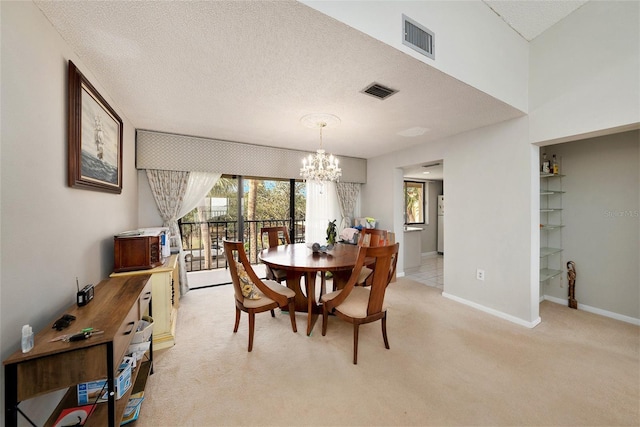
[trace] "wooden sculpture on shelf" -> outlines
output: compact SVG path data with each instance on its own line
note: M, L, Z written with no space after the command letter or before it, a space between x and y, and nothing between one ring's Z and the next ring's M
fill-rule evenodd
M577 309L578 305L577 301L575 298L575 282L576 276L575 263L572 261L567 261L567 273L569 286L568 287L568 305L570 308Z

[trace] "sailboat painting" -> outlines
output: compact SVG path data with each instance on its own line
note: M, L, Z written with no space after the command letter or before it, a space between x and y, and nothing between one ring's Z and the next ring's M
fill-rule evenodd
M82 152L81 173L83 177L116 185L118 181L118 148L119 123L105 111L83 86L82 95Z
M69 186L117 193L121 193L122 185L122 121L115 112L95 89L77 69L73 63L69 61Z

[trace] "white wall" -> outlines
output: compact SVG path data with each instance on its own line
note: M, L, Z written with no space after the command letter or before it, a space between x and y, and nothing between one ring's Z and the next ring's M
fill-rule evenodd
M150 185L145 170L137 170L138 184L138 227L154 227L163 226L163 222L150 187Z
M522 148L522 134L512 135L501 124L489 128L457 136L432 144L370 160L369 169L377 172L369 175L363 198L363 209L390 223L394 223L395 208L379 202L375 194L394 194L394 168L438 158L446 159L445 186L448 216L446 237L447 253L445 260L445 293L529 322L535 322L538 316L536 300L539 291L537 283L539 231L538 199L539 181L534 175L528 181L521 176L514 181L509 173L500 173L509 190L503 191L497 174L505 166L519 165L518 171L538 171L537 147ZM436 60L432 65L518 107L521 95L528 99L529 121L526 140L544 145L638 128L640 118L640 2L590 1L530 43L530 59L524 61L518 48L513 56L514 72L521 76L529 76L519 68L531 64L531 78L517 82L507 78L505 87L517 86L515 99L499 96L500 90L457 74L455 69ZM307 2L313 6L384 41L380 33L395 27L393 10L389 2L349 4L343 11L342 3ZM531 219L529 230L520 235L523 224L508 221L501 227L492 220L482 221L489 213L480 201L497 195L503 210L521 211L520 203L526 203L527 216ZM466 2L445 6L438 2L416 2L415 6L447 22L446 29L456 29L465 19L457 14L438 16L438 11L471 8ZM456 181L461 186L472 186L477 192L461 191L477 214L467 218L464 212L454 208L462 208L460 199L456 200L451 192ZM493 280L491 270L498 269L498 283L477 285L468 276L475 272L475 266L485 268L488 281ZM531 255L526 266L520 256L492 253L492 249L500 246L513 251L521 249ZM486 64L473 65L469 71L498 81L505 77L500 74L486 74ZM520 150L512 160L503 154L514 148L509 146L509 138ZM496 131L495 139L476 138L475 134L490 130ZM478 180L474 174L483 162L490 170ZM485 55L480 61L508 66ZM529 296L524 295L521 280L529 282ZM475 58L471 53L460 50L460 58ZM497 46L515 46L496 37ZM504 228L517 227L518 233L503 233ZM500 261L515 257L513 266ZM436 41L442 41L437 28L430 28L436 31ZM522 276L520 269L529 273L529 280ZM512 241L525 238L526 245ZM528 94L522 95L523 87L528 85ZM405 2L397 2L398 8L405 8ZM456 158L458 164L451 165L448 160ZM499 55L509 51L500 49ZM496 246L496 239L503 242ZM518 307L504 308L512 304Z
M1 206L0 217L2 233L0 270L1 322L1 355L3 360L20 347L20 331L23 324L31 324L36 331L43 328L67 307L75 302L76 276L81 284L97 283L111 273L113 265L113 233L137 227L137 177L134 165L134 130L115 102L60 37L32 2L0 2L2 48L1 53ZM67 187L67 62L70 58L122 118L124 123L123 160L123 190L121 195L74 189Z
M485 4L480 1L327 1L302 0L303 3L373 37L517 108L526 112L528 107L528 93L527 89L529 72L528 43L512 29ZM435 60L430 59L402 44L403 32L401 17L403 13L435 33Z
M576 263L576 298L579 304L640 320L640 277L637 259L640 249L638 236L640 219L639 190L639 173L640 131L631 131L597 138L544 147L547 154L557 154L562 160L562 189L566 192L562 197L562 218L565 226L562 230L563 261L572 260ZM567 302L567 280L564 276L562 281L551 281L543 287L544 294Z
M402 177L395 174L398 168L433 159L443 159L446 166L444 176L444 191L447 196L447 221L445 233L446 251L444 270L445 279L444 291L447 296L524 325L533 326L538 322L537 276L532 270L536 265L532 265L533 245L531 223L537 221L538 206L530 194L538 174L531 166L534 151L528 141L528 120L522 118L472 131L429 144L371 159L367 183L363 189L363 212L380 219L383 228L394 223L397 236L402 236L401 227L397 227L396 221L402 214L402 204L381 203L378 194L394 195L402 192ZM486 280L482 282L476 280L476 267L486 271Z
M530 137L531 142L541 142L595 132L640 123L640 1L590 1L531 42L530 49L531 78L529 91Z

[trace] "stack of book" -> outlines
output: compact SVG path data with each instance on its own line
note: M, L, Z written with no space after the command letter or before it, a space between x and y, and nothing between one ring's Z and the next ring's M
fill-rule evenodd
M144 391L142 391L131 395L128 402L124 412L122 420L120 425L124 425L137 420L139 415L142 402L144 399Z

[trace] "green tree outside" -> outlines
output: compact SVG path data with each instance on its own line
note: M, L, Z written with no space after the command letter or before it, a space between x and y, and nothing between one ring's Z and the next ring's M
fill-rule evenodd
M248 221L257 220L289 220L290 185L289 181L277 180L269 180L245 178L243 182L244 191L243 204L244 219ZM238 221L238 179L230 177L222 177L211 190L207 196L209 198L218 198L226 200L226 209L225 213L217 212L212 212L208 206L202 206L195 209L182 218L182 223L201 223L209 221ZM295 205L294 216L296 220L305 219L306 201L306 186L304 182L296 182L294 186L294 197ZM211 241L208 229L203 223L198 234L202 237L202 241ZM195 236L183 236L184 241L190 241L194 247L201 240ZM251 229L251 235L257 237L257 229ZM258 244L257 239L249 243L255 248ZM253 249L250 253L256 252Z

